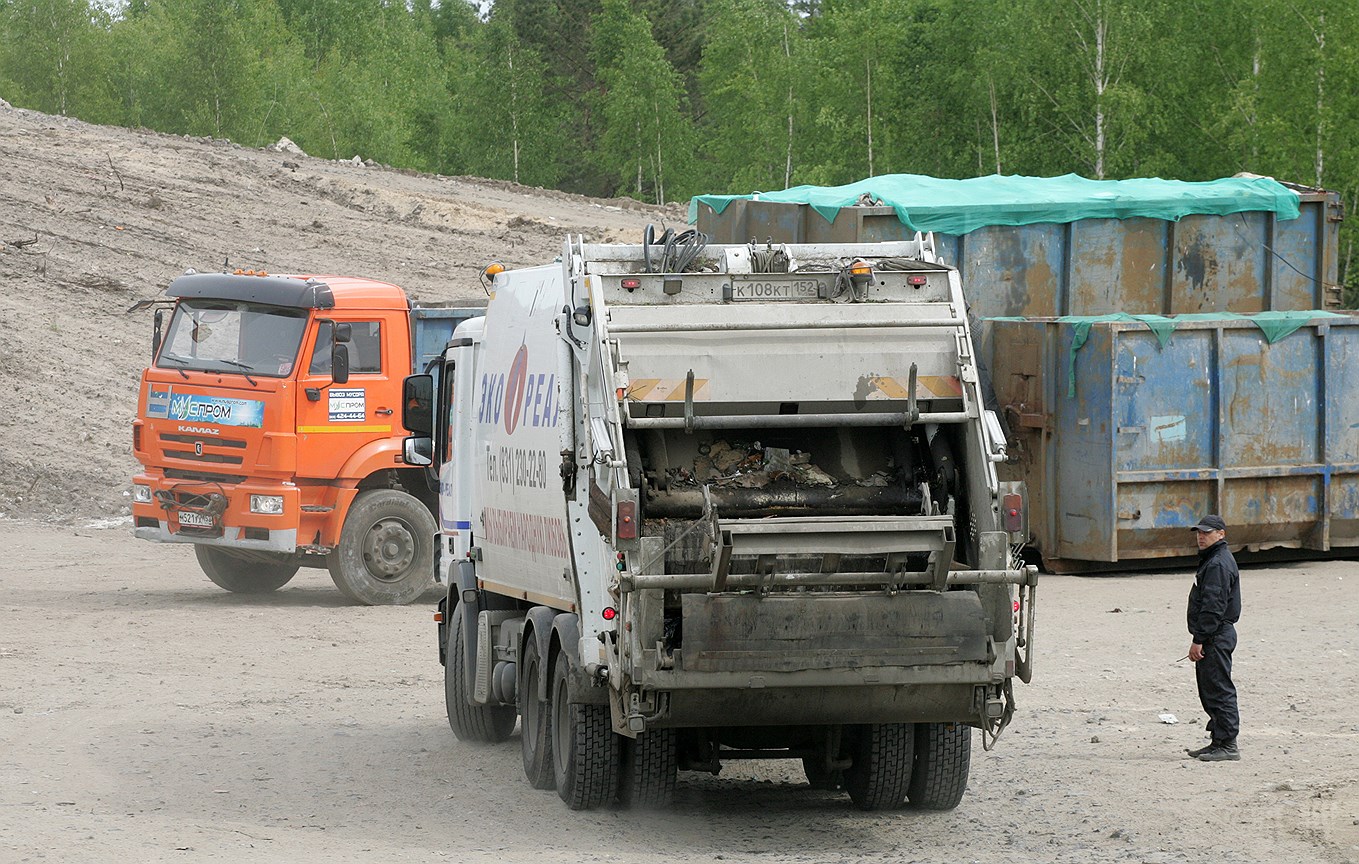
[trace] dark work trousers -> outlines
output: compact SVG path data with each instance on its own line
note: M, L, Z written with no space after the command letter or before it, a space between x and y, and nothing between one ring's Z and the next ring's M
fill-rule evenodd
M1233 624L1224 623L1221 629L1203 649L1204 657L1194 665L1199 695L1203 707L1209 716L1208 729L1214 741L1234 741L1239 731L1239 718L1236 689L1231 678L1232 654L1237 643L1237 635Z

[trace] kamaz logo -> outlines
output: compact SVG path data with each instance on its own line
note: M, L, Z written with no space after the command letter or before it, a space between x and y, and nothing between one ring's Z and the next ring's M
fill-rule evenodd
M512 362L508 373L483 373L480 384L478 423L497 424L503 422L507 434L513 434L520 424L536 427L554 427L557 423L555 375L551 372L534 374L528 371L528 355L526 346L521 345Z

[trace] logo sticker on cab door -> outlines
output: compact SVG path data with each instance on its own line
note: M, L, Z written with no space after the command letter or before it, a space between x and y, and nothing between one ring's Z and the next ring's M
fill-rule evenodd
M366 392L363 388L351 389L333 389L328 390L329 398L329 405L328 418L330 422L363 422L366 418Z

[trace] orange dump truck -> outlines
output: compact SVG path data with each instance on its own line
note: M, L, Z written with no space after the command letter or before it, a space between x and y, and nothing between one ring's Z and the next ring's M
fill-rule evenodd
M156 542L193 543L198 562L210 581L233 592L262 593L281 588L304 566L327 568L339 590L355 601L369 605L410 603L430 586L434 570L437 493L422 470L403 463L401 416L402 380L441 353L457 324L483 310L413 306L399 286L360 278L190 272L171 281L164 298L137 304L156 306L152 364L142 375L132 448L143 469L132 481L135 536Z

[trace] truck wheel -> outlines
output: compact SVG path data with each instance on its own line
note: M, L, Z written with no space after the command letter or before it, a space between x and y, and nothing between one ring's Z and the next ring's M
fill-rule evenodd
M444 675L446 710L450 727L460 741L475 743L497 743L507 740L513 731L516 715L515 708L504 706L484 706L471 703L467 697L468 689L466 680L462 612L455 606L448 614L449 618Z
M551 685L551 728L554 781L559 795L571 810L593 809L613 800L616 794L620 767L618 735L613 734L608 705L573 703L569 701L568 682L569 661L564 654L558 654L553 663Z
M917 725L914 762L908 797L912 806L925 809L942 810L952 809L959 804L966 790L969 775L972 728L962 724L938 723L922 723Z
M677 737L674 729L654 729L639 734L635 739L621 737L621 772L619 790L619 801L625 808L661 809L669 806L673 800L677 777Z
M335 584L346 597L366 605L403 605L412 602L432 586L434 568L433 554L436 525L427 508L412 496L396 490L380 489L361 492L355 499L344 523L339 544L327 557L327 566Z
M268 553L241 553L210 545L194 544L195 554L200 567L210 580L218 586L234 593L259 594L273 592L290 581L299 569L299 565L286 561L270 562Z
M844 771L845 787L853 803L863 811L897 809L904 803L912 774L913 755L915 730L913 724L904 723L875 724L859 727L851 748L852 765Z
M521 678L518 687L518 699L521 718L521 744L523 765L526 777L535 789L546 790L555 787L549 719L551 712L551 700L539 698L539 683L543 673L542 662L535 634L530 634L526 642L520 669Z

